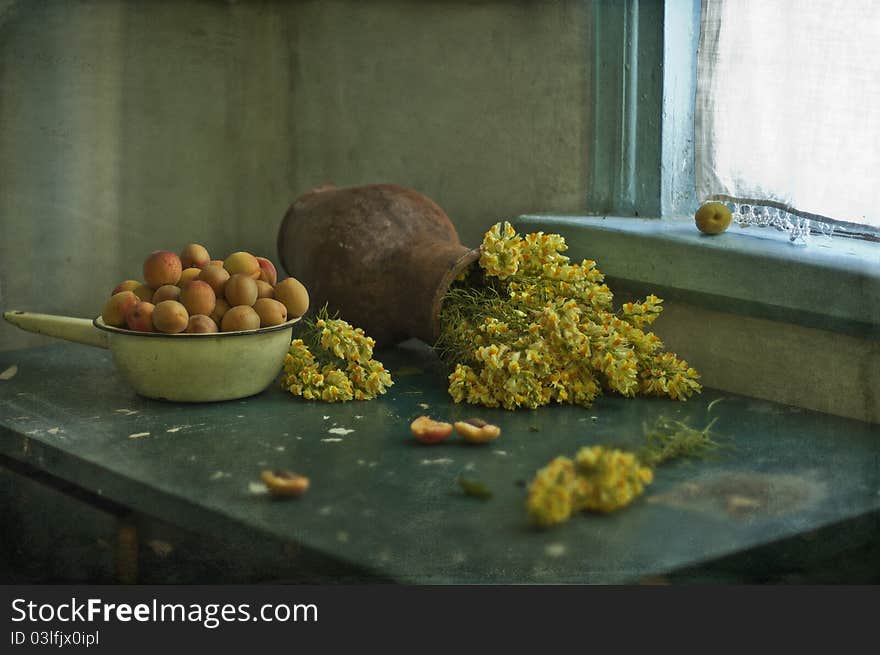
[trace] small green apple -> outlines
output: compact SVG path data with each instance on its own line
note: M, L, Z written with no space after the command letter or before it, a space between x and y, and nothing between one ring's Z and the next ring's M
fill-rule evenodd
M696 225L701 232L712 235L721 233L727 229L731 223L732 217L730 209L724 204L720 202L706 202L695 212L695 221Z

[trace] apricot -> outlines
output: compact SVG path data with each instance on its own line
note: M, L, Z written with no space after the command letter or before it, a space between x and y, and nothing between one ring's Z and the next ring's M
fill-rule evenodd
M259 279L261 270L260 264L256 257L247 252L239 251L228 256L224 262L224 268L228 271L230 275L243 274L248 276L255 280Z
M257 280L256 282L258 290L258 298L274 298L274 290L271 284L262 280Z
M198 278L202 271L202 268L191 267L183 270L183 271L177 285L179 287L182 289L190 282Z
M131 330L145 332L153 332L152 315L155 307L152 303L144 301L140 301L128 309L125 316L126 325Z
M230 307L229 303L222 297L217 297L214 310L211 312L210 317L218 326L221 325L222 319L223 317Z
M714 201L705 203L695 212L695 223L699 230L706 234L715 235L724 232L731 225L732 215L731 210L723 203Z
M141 301L132 291L122 291L111 296L106 302L102 312L102 319L106 325L118 327L124 327L126 323L125 317L128 310Z
M221 266L217 266L212 264L202 269L198 279L207 282L212 288L218 298L223 297L225 286L231 275Z
M489 424L484 420L477 418L473 418L463 421L458 421L454 423L454 428L463 439L469 443L487 443L499 437L501 431L499 427L494 425Z
M261 478L269 492L274 495L281 496L300 496L308 490L310 485L310 481L308 477L284 470L263 470L261 473Z
M202 315L209 316L213 311L216 304L216 297L212 288L207 282L200 280L195 280L190 283L181 291L179 301L183 304L190 316L195 315Z
M281 324L285 322L287 318L287 308L280 302L270 298L258 298L254 304L253 308L260 318L260 327L267 327Z
M261 269L259 279L273 286L277 283L277 270L270 260L263 257L257 256L256 259L258 262Z
M175 285L169 285L164 285L160 287L154 292L150 301L154 304L154 305L166 300L179 300L181 292L181 289Z
M222 331L226 332L258 329L260 326L260 318L252 306L240 305L231 307L224 315L222 320L221 327Z
M180 278L183 269L180 258L175 253L165 250L160 250L152 253L144 263L143 268L145 283L149 286L154 289L167 284L177 284Z
M125 280L116 286L111 293L111 296L123 291L133 291L143 283L135 280Z
M201 269L208 265L211 260L210 256L206 248L200 244L190 243L185 246L180 255L180 259L183 267L188 268L193 267Z
M276 285L274 298L283 303L287 308L289 318L296 318L305 314L309 306L309 295L304 285L294 278L290 277L283 280Z
M154 294L154 289L146 284L141 284L134 289L133 288L133 292L141 301L151 302Z
M239 305L243 305L252 306L258 297L258 287L256 281L252 278L245 274L237 273L232 275L226 284L224 294L226 299L232 307Z
M154 327L159 331L165 333L179 333L186 329L189 321L189 316L186 309L180 302L173 300L165 300L155 305L152 318Z
M453 429L453 425L449 423L434 420L427 416L423 415L415 419L411 424L411 433L421 442L427 444L433 444L438 443L446 439L451 433Z
M214 333L218 332L218 325L208 316L200 314L190 315L186 331L188 333Z

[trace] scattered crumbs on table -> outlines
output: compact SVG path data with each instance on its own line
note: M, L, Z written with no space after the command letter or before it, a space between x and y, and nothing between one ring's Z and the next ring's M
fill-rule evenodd
M475 467L475 462L469 462L464 466L464 470L468 470L469 471L474 469Z
M197 460L197 456L195 455L190 455L188 459L190 460L188 461L195 461Z
M210 480L218 480L231 477L230 473L218 470L210 476Z
M539 427L534 425L531 425L527 428L532 432L536 432L540 431L540 428Z
M375 461L371 461L370 463L369 461L368 467L372 468L377 466L379 462Z
M357 464L362 466L365 465L366 465L366 461L362 459L358 459L357 462Z
M165 558L173 552L174 548L169 542L157 539L154 539L147 542L147 546L151 549L156 556L160 558Z
M349 534L345 531L339 530L336 535L337 540L341 543L347 543L349 540Z
M354 418L357 419L361 419L364 417L361 415L355 415Z
M138 410L134 410L125 408L120 408L122 409L116 409L115 412L118 413L123 414L127 416L128 416L140 413L139 412Z
M330 419L330 416L325 416L327 415L323 416L323 420L326 420Z
M180 426L176 426L166 429L167 434L168 433L175 433L183 429L185 429L190 427L192 426L186 425L178 425Z
M438 464L441 465L448 464L453 462L453 460L449 458L437 458L435 459L423 459L421 462L422 465L434 465Z
M0 380L6 381L10 379L16 375L18 371L17 365L11 365L0 374Z
M28 431L24 434L29 435L34 435L42 433L43 429L34 429L29 431Z
M566 546L561 543L549 543L545 548L545 554L550 557L559 557L563 556L566 552Z
M328 433L340 435L344 436L354 431L355 430L341 427L335 427L328 430Z
M419 405L421 408L426 410L429 409L430 405L427 403L419 403Z
M275 449L276 451L281 452L285 451L286 447L283 445L279 445L275 447Z
M134 433L129 435L128 438L133 439L145 437L150 435L150 432L142 432L138 433Z
M281 434L283 435L281 436L289 436L289 433L285 432Z
M493 450L494 454L496 454L500 456L507 456L508 454L508 452L503 450Z
M341 442L344 440L342 439L337 437L333 437L331 438L322 438L321 441L323 442L330 443Z
M325 507L321 507L318 511L318 514L322 516L327 516L331 514L333 509L332 506L323 506Z
M236 415L237 418L245 418L245 416L243 415Z
M300 440L303 438L300 436L296 436L295 439Z
M26 416L20 416L16 417L13 417L13 420L30 420L30 417Z
M592 416L589 418L593 421L598 421L599 416Z
M587 418L583 417L582 418L578 418L578 422L583 422L587 421Z
M56 435L64 431L62 428L58 427L54 427L47 430L48 435L49 434Z
M269 493L268 489L264 483L260 482L250 482L248 486L248 490L250 494L255 495L261 495Z

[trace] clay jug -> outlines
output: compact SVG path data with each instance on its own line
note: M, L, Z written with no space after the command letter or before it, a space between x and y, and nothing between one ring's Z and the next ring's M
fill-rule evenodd
M389 345L414 337L433 344L439 334L439 312L443 296L450 284L461 271L479 257L479 250L463 246L450 219L435 202L414 190L389 183L339 188L331 186L318 187L299 197L288 209L281 223L277 242L280 262L286 272L303 283L309 291L311 312L327 304L331 314L338 311L341 318L362 329L380 345Z

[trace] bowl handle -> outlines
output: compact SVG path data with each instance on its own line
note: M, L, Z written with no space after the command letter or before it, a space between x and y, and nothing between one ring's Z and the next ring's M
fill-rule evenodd
M91 319L77 318L11 310L4 312L3 316L6 321L26 331L102 348L109 348L108 335L94 327Z

